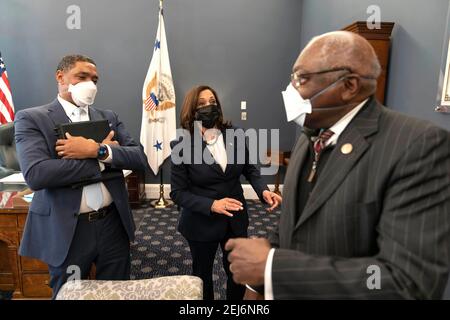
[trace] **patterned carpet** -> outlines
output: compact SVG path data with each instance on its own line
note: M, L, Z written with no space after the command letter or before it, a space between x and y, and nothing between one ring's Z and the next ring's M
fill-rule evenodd
M189 248L186 240L176 231L179 214L176 207L165 209L155 209L150 207L149 204L145 204L141 209L133 210L137 227L136 236L136 240L131 249L131 279L138 279L150 278L162 276L190 274L192 271L191 267L192 263ZM250 236L266 237L268 231L274 227L278 219L280 212L269 213L265 210L266 206L257 201L250 200L248 205L250 220L250 224L248 232ZM219 247L214 264L213 275L215 299L221 300L225 299L225 290L226 276L222 266L222 254Z
M133 210L136 227L136 239L131 248L131 279L142 279L173 275L188 275L192 272L191 267L192 263L189 248L187 242L177 231L177 226L179 214L176 206L166 209L153 209L147 201L141 208ZM250 236L267 237L267 232L273 228L278 220L280 210L270 213L265 210L266 206L261 204L259 201L249 200L248 205L250 224L248 232ZM213 275L215 300L225 300L225 290L226 276L222 266L222 254L219 247L214 264ZM12 292L0 292L0 300L10 300Z

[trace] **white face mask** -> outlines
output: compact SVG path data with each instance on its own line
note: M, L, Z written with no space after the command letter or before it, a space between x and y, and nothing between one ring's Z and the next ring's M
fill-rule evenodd
M328 90L333 87L342 80L345 79L345 76L339 78L335 81L315 94L309 99L304 99L301 95L294 87L291 82L288 86L286 90L282 92L285 107L287 115L288 122L292 121L296 122L299 126L303 127L305 122L306 116L307 114L311 114L314 109L314 112L319 112L342 109L343 108L348 108L348 104L344 105L340 105L331 107L327 107L313 108L311 101L321 95Z
M92 105L94 102L97 91L97 87L93 81L86 81L84 82L80 82L75 85L70 84L68 90L71 94L73 100L77 106L82 107L86 107Z
M285 108L287 116L287 122L295 121L298 125L303 127L307 114L312 114L312 105L309 99L305 100L300 94L293 86L292 84L289 84L286 89L286 91L283 91L282 94Z

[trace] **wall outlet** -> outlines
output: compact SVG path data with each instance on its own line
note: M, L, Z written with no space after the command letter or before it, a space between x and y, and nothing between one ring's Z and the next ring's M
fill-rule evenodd
M245 101L241 101L241 110L246 110L247 102Z
M241 120L246 121L247 119L247 112L241 112Z

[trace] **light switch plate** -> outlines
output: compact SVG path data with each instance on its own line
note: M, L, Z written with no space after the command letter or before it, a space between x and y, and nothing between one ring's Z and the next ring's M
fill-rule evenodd
M241 112L241 120L245 120L243 121L247 120L247 112Z
M245 101L241 101L241 110L246 110L247 102Z

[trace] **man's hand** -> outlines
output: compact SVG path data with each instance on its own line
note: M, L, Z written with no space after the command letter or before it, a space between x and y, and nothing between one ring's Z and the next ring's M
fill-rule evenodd
M257 292L252 291L249 289L247 287L244 295L243 300L264 300L264 296L260 294Z
M117 145L118 147L119 143L118 141L112 140L114 136L115 132L112 130L111 130L107 137L102 141L102 144L113 145Z
M80 136L72 136L68 133L66 133L67 139L59 139L57 140L55 149L58 155L64 159L80 159L97 158L99 146L94 140L85 138Z
M282 201L282 197L275 193L267 190L263 191L263 198L267 204L269 204L271 207L266 210L270 212L271 212L280 205Z
M225 250L231 251L228 256L228 259L230 263L230 270L233 274L233 279L236 283L257 286L264 284L264 274L267 257L271 247L269 241L266 239L260 238L256 239L245 239L242 238L238 239L230 239L225 246Z

